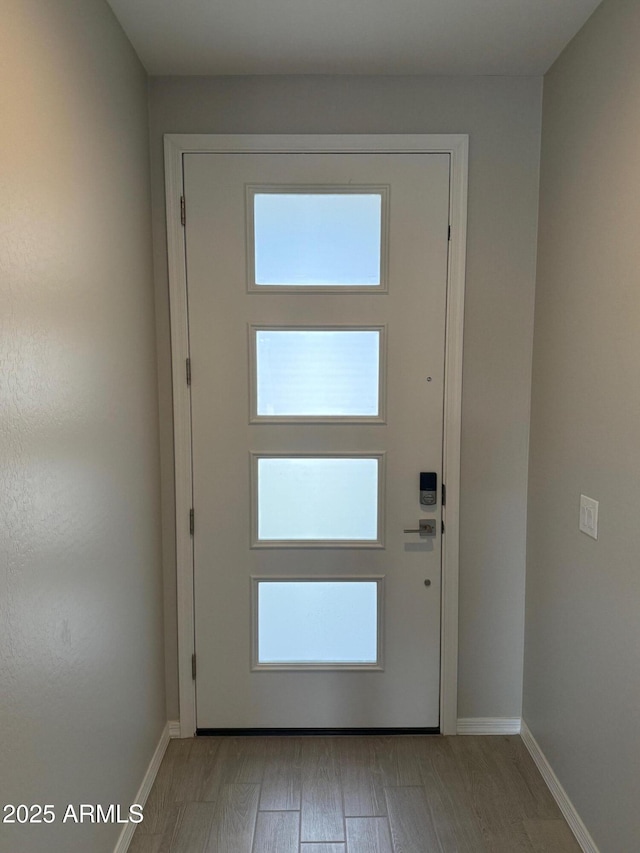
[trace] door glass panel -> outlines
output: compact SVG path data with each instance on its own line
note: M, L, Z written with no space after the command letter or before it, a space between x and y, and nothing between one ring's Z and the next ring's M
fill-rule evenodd
M299 457L257 457L257 542L282 541L336 541L375 542L378 538L379 494L379 457L365 458L344 458L328 456L319 458Z
M302 188L298 191L253 193L253 242L255 285L292 287L324 286L371 287L381 285L382 222L383 192L312 192Z
M258 581L258 647L257 664L376 664L378 660L378 584L374 581Z
M381 330L273 330L255 329L255 411L258 417L379 417Z

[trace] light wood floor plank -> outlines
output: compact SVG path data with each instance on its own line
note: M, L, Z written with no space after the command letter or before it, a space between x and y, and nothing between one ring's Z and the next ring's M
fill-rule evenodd
M160 835L148 835L140 834L137 829L131 843L128 849L128 853L158 853L162 838Z
M171 834L186 804L178 803L165 799L166 789L160 788L156 789L155 784L143 809L143 821L138 826L135 834L146 835L146 834L163 836L167 833Z
M302 843L300 849L302 853L346 853L345 848L345 844L339 843Z
M188 803L182 811L170 844L170 853L203 853L209 836L214 815L214 806L210 803Z
M138 840L147 837L154 840L149 847L143 846L141 848L140 853L171 853L172 847L172 843L176 835L177 829L182 820L183 814L188 804L184 803L171 805L167 810L162 821L156 822L162 831L146 836L142 832L144 826L144 822L138 826L135 833L128 851L135 853ZM208 804L210 808L212 804Z
M223 739L219 738L204 739L196 738L189 741L180 741L192 744L190 750L184 753L180 761L174 765L172 790L175 802L186 802L201 801L205 799L202 794L212 767L215 765L217 755ZM211 741L205 744L203 740Z
M200 758L204 763L205 770L200 792L199 799L203 801L216 801L220 790L226 784L261 784L264 772L264 761L266 749L266 738L256 737L223 737L216 753L213 757L206 755ZM207 740L203 738L198 740Z
M298 853L299 848L300 818L299 812L289 811L275 812L258 812L254 842L253 853Z
M259 786L254 784L227 784L221 788L215 810L214 820L205 853L251 853L253 843L259 797Z
M391 787L385 789L394 853L442 853L435 829L424 789L420 787Z
M485 853L486 849L479 824L476 819L470 800L464 790L456 792L443 785L432 765L425 764L423 768L423 785L440 845L444 853Z
M445 813L455 825L456 840L464 851L468 848L475 853L485 853L486 849L483 836L475 812L469 786L465 780L455 759L450 744L451 738L437 738L438 748L429 750L428 761L422 761L421 766L427 797L430 798L430 785L437 785ZM437 827L439 822L433 805L432 811ZM440 831L441 845L443 832Z
M336 756L336 739L326 738L308 738L302 743L303 775L301 819L301 842L345 842L344 819L341 785Z
M485 853L486 849L481 831L474 812L472 800L453 755L448 738L424 738L422 744L415 746L419 758L422 782L430 808L440 845L446 851L452 850L461 853Z
M532 845L524 829L522 806L515 799L515 794L507 785L502 777L493 754L485 751L482 736L465 736L451 739L452 752L460 764L472 807L486 846L493 853L533 853ZM459 745L455 740L466 741Z
M567 823L562 819L525 819L523 823L526 832L536 853L580 853L581 849Z
M416 786L421 784L420 768L418 757L415 753L416 738L401 736L399 737L384 737L376 739L375 747L378 766L382 775L383 787L410 786Z
M396 741L396 758L398 769L398 784L401 786L413 786L422 784L420 761L423 749L429 746L432 741L423 737L410 736L408 737L397 737L393 739Z
M367 817L363 818L346 818L346 826L347 846L349 853L393 853L389 824L386 817Z
M561 816L558 808L548 790L542 791L537 787L531 787L526 771L527 765L526 757L518 753L515 747L520 738L516 736L493 736L482 739L479 743L487 761L492 762L497 774L496 778L503 780L504 784L512 799L514 808L519 810L523 818L557 818Z
M301 806L302 768L302 748L301 739L290 737L275 737L269 739L266 745L264 774L262 784L260 803L260 810L286 811L291 810L299 810Z
M382 773L376 754L373 741L368 738L344 738L339 747L339 761L344 803L344 816L364 817L386 816L386 804L382 779Z
M263 777L267 739L260 737L250 737L248 738L231 738L235 747L234 756L236 767L229 781L239 784L261 784Z
M509 740L520 773L524 779L532 797L535 802L535 817L544 819L564 821L561 811L553 798L532 757L518 735Z
M176 801L176 797L179 793L179 787L176 780L181 779L182 767L186 762L193 743L191 739L180 740L176 739L170 741L143 811L144 819L137 829L135 834L152 834L163 835L168 827L172 829L176 822L180 809L180 804Z

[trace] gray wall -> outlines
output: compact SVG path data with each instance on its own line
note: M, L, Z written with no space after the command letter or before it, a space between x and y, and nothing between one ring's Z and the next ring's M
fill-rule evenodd
M112 850L122 826L60 823L66 803L131 804L165 723L162 645L162 597L154 312L151 249L146 75L104 0L3 0L0 34L0 304L0 788L3 803L52 803L58 808L58 821L49 828L0 826L0 850L16 853L105 853Z
M469 223L464 378L462 461L459 717L519 716L521 711L527 471L531 350L537 214L541 80L536 78L477 78L247 77L243 78L157 78L151 80L151 134L162 455L168 703L169 717L177 716L175 577L169 328L161 134L169 132L282 133L470 133Z
M524 706L525 719L603 853L627 853L638 848L640 836L640 736L640 544L637 515L640 474L640 241L637 236L640 220L640 6L636 0L606 0L545 77L538 278L536 299L530 472ZM599 539L595 541L578 531L580 493L600 501Z

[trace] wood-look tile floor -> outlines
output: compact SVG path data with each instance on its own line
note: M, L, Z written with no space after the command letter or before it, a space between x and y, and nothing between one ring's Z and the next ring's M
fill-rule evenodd
M128 853L580 853L580 849L519 737L287 737L205 738L171 741Z

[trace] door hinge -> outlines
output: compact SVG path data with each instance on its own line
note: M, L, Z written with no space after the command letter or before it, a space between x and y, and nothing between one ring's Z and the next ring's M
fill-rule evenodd
M441 521L441 533L444 534L445 534L445 526L444 521Z
M180 215L181 225L185 227L186 221L186 212L185 197L181 195L180 200Z
M193 535L194 533L194 510L195 509L191 508L189 514L189 522L190 534Z
M191 384L192 373L191 370L191 362L190 358L186 358L186 381L188 386L192 385Z
M442 492L441 501L442 506L446 506L446 486L443 482L441 488Z
M452 240L451 239L451 227L449 224L448 229L448 241ZM184 225L184 222L183 223Z
M194 652L192 655L191 661L192 679L196 681L196 655Z

